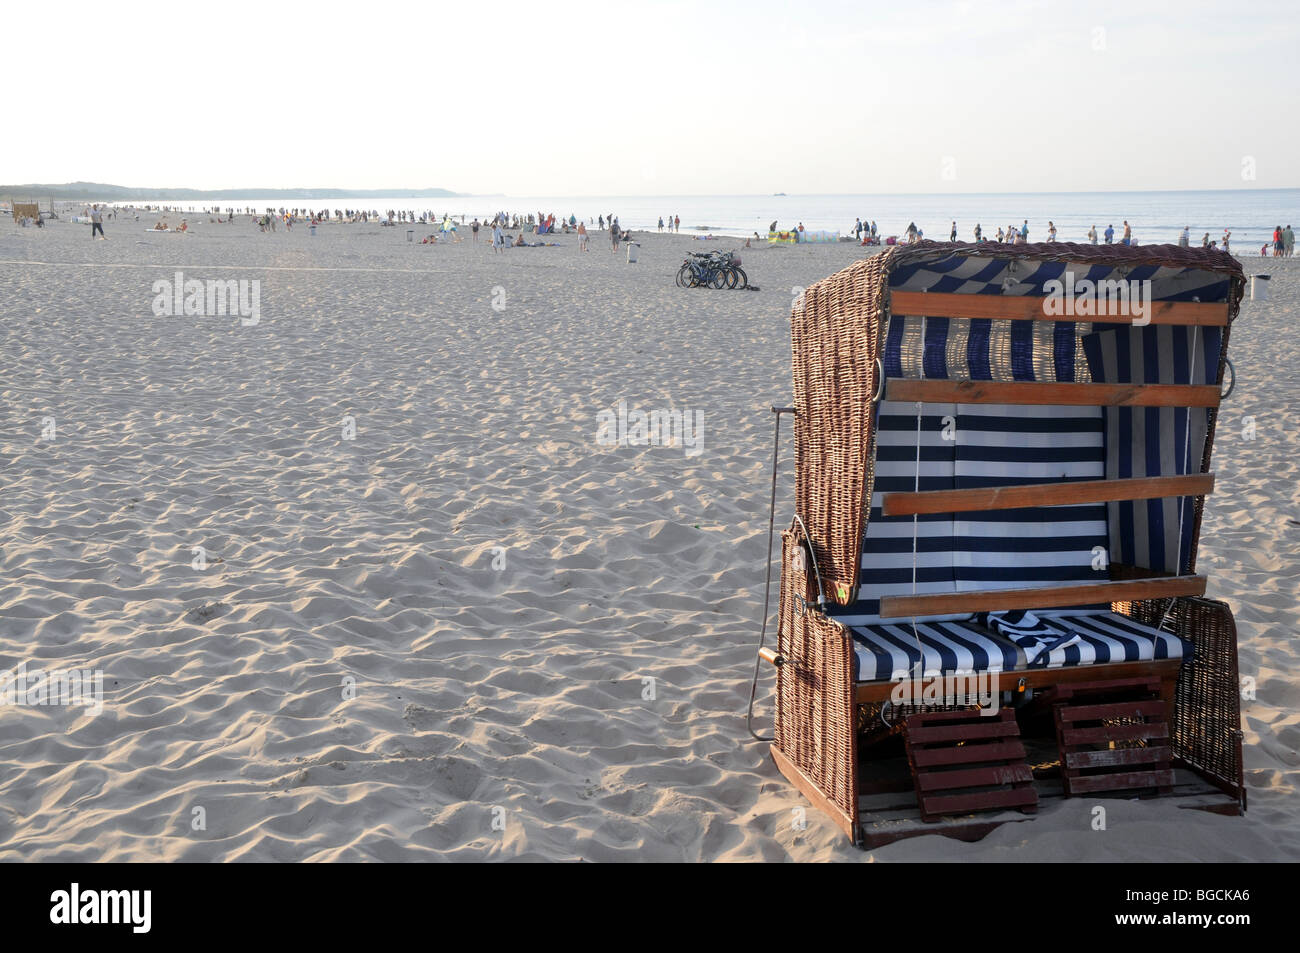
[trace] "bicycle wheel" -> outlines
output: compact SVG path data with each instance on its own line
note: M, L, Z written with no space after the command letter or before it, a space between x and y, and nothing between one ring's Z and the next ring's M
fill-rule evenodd
M748 281L746 273L738 266L733 266L733 270L736 276L737 280L735 287L742 289L748 288Z
M712 288L721 290L727 286L727 275L724 268L717 268L709 277L709 282Z
M723 270L726 277L726 287L731 290L733 290L737 287L738 277L736 273L736 269L732 266L728 266Z
M676 276L676 283L678 287L690 287L691 279L693 274L689 264L684 263L680 268Z

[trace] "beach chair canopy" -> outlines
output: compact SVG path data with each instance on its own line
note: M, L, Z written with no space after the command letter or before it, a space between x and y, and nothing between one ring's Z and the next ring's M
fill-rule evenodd
M1228 336L1245 287L1241 265L1223 251L1162 246L1100 246L1059 243L1014 245L919 242L870 257L809 287L792 312L796 454L797 513L809 539L825 600L869 622L890 593L922 595L1080 583L1117 576L1111 563L1161 577L1193 570ZM896 603L892 614L935 619L966 617L970 608L931 603ZM1034 485L1042 506L990 507L990 494ZM1059 484L1083 481L1097 486L1088 499Z

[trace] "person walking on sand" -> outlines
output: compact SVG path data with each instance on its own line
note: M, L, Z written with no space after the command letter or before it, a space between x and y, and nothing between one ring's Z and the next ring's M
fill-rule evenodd
M658 220L658 232L663 233L664 220L661 216Z
M107 239L102 227L103 215L100 206L97 204L92 207L91 215L92 229L92 242L95 238L96 233L105 240Z
M1108 225L1104 233L1104 242L1108 245L1112 244L1114 235L1114 231L1113 224L1108 224Z
M504 235L499 221L494 225L493 232L493 238L492 242L495 254L503 252L505 243Z
M1190 226L1185 226L1180 235L1178 242L1178 247L1189 248L1190 246Z
M1225 228L1223 238L1223 252L1230 252L1230 245L1231 231Z
M1091 244L1096 245L1098 244L1098 234L1094 224L1090 228L1087 234L1087 236Z
M1126 245L1130 245L1132 236L1132 230L1130 225L1125 219L1123 222L1124 229L1121 244Z
M578 225L577 232L579 240L579 250L583 252L588 251L588 234L584 223L579 223Z
M479 220L475 217L471 224L472 239L474 243L477 243L480 226Z
M950 242L957 242L957 226L955 220L951 224L950 238Z
M674 231L679 233L680 229L680 216L675 214L674 219Z
M1055 242L1057 237L1057 230L1052 220L1049 220L1048 233L1048 243Z
M1283 232L1284 244L1284 253L1285 257L1289 258L1293 257L1294 241L1294 231L1289 223Z
M609 220L610 232L612 247L612 253L617 253L619 247L620 235L619 227L616 219L612 217Z

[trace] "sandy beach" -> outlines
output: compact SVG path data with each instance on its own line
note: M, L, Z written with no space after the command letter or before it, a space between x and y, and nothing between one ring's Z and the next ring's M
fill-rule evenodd
M248 219L218 225L194 215L190 234L145 234L146 221L107 220L105 242L64 219L40 229L0 225L0 665L103 670L103 710L11 706L0 717L0 860L613 860L1266 861L1300 857L1300 642L1300 419L1300 262L1243 257L1247 273L1272 275L1270 301L1245 301L1230 342L1238 383L1220 418L1199 566L1237 616L1241 674L1255 679L1256 699L1242 702L1249 812L1238 819L1137 800L1111 800L1108 832L1092 831L1087 799L1060 802L971 844L930 835L863 852L811 807L806 830L792 829L792 810L809 807L744 727L762 609L774 406L791 400L790 305L798 291L868 253L849 243L740 249L740 243L641 233L634 265L598 231L584 255L574 235L553 236L558 246L493 252L487 242L407 243L406 228L333 224L265 235ZM258 281L259 318L155 314L156 284L181 272L186 280ZM622 446L597 439L600 414L626 408L700 414L695 446ZM672 279L686 252L737 247L756 291L682 290ZM793 452L784 432L777 530L791 520ZM773 676L763 667L757 724L770 731Z

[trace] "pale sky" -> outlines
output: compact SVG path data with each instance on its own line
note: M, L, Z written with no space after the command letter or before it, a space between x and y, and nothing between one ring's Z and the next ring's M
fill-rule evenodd
M15 4L8 6L0 77L7 92L0 183L95 181L138 187L430 187L518 196L1035 191L1300 187L1300 99L1295 78L1300 39L1300 4L1219 0L1043 2L1039 0L672 3L548 0L482 2L252 3L123 2L91 5Z

